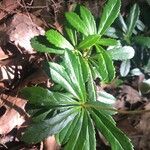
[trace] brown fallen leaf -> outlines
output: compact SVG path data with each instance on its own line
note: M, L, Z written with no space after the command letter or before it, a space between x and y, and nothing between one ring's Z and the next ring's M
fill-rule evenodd
M57 144L54 136L49 136L48 138L44 140L44 149L47 150L59 150L60 148L61 147Z
M121 91L124 96L125 94L126 101L128 101L132 104L135 103L139 101L141 101L141 97L138 91L134 89L130 86L126 85L124 85L120 88L122 88L122 91Z
M25 51L26 52L31 54L36 52L34 51L33 50L33 49L30 43L30 39L34 37L34 36L43 35L44 35L45 31L40 27L34 23L29 15L27 14L17 13L19 14L14 15L13 19L10 21L10 25L8 26L7 33L9 37L9 39L12 43L13 41L17 47L20 47L24 49Z
M121 86L120 94L117 96L117 100L115 104L115 107L118 109L126 109L126 105L128 102L131 106L133 106L131 105L136 106L137 103L142 101L142 99L138 91L134 89L130 86L126 85L122 85L124 86Z
M8 55L5 54L1 47L0 48L0 61L4 59L8 58ZM1 63L0 65L1 67Z
M149 150L150 148L150 113L144 113L141 118L139 125L137 126L139 130L141 130L143 132L143 136L140 141L139 146L142 150ZM145 110L150 110L150 102L145 106Z
M7 16L9 14L13 12L19 5L19 3L17 3L21 0L3 0L3 1L0 7L1 8L0 11L0 20Z
M28 117L24 109L26 102L26 101L20 98L10 96L6 95L3 94L0 100L2 101L4 106L6 107L6 111L5 112L2 116L1 118L0 116L0 134L6 134L10 132L11 130L17 126L20 126Z

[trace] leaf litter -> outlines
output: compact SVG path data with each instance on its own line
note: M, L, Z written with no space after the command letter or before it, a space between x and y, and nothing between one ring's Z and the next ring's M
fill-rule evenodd
M20 13L21 12L15 14L13 11L20 6L18 2L17 4L15 0L12 7L8 5L10 9L9 13L0 12L0 20L6 18L5 20L7 25L5 35L5 40L4 37L1 45L0 43L0 90L1 94L0 107L1 116L0 117L0 132L1 136L0 140L0 144L4 145L8 143L14 142L14 137L17 135L11 133L15 128L20 129L24 123L28 120L29 116L27 114L25 109L26 101L23 99L17 97L19 89L27 85L33 85L40 84L43 86L47 86L48 79L43 71L40 66L41 60L38 58L47 59L47 57L38 54L34 54L35 52L32 48L30 44L30 40L34 35L44 34L44 29L36 24L39 24L33 21L31 16L34 14L25 11ZM150 130L149 126L150 120L150 113L146 113L138 116L137 115L133 116L120 114L115 117L117 121L119 127L125 131L129 135L133 141L135 145L135 149L142 149L146 150L150 149L149 140ZM115 104L116 108L123 110L150 109L149 99L144 97L140 95L138 90L134 89L131 84L127 84L129 85L124 85L119 88L120 89L112 87L113 90L119 91L117 95L118 99ZM58 148L54 139L54 137L50 137L44 141L44 146L48 150L52 150ZM58 10L50 15L56 18L51 18L54 23L50 26L54 26L59 24L57 17L59 13ZM97 4L97 2L87 5L91 6L93 10L95 10L94 14L96 15L99 14L97 5L101 6L104 2L102 0L101 4ZM34 146L30 149L40 149L39 146ZM1 30L0 35L3 35L3 29L0 25ZM30 69L26 66L31 66L36 70L32 71L32 67ZM49 22L42 21L49 27ZM44 9L39 11L41 12L49 10ZM28 70L27 75L23 70ZM18 63L21 59L23 63ZM8 77L8 72L12 73ZM57 2L53 5L55 7L57 4ZM34 1L34 5L36 5L36 1ZM36 14L40 13L37 10ZM8 2L12 3L12 1L10 0ZM44 15L43 19L47 17ZM1 73L5 71L7 73ZM51 148L53 144L54 148ZM19 54L20 57L16 56ZM26 148L25 144L23 147ZM8 18L8 13L10 15ZM18 82L18 84L13 84ZM14 65L14 61L16 62Z

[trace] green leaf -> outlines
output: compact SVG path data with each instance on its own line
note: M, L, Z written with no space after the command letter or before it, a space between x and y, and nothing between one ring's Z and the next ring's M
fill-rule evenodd
M113 60L125 60L130 59L134 57L135 51L131 46L123 46L125 47L114 48L107 51L109 55L110 55Z
M100 38L102 39L98 39L100 40L96 43L101 45L104 46L113 46L118 44L118 41L114 39L108 38Z
M53 47L47 40L44 36L38 36L31 39L31 44L32 48L39 52L52 53L59 54L63 54L64 52L64 50L59 48L53 48Z
M96 24L93 16L89 10L85 7L84 6L80 6L80 14L83 21L87 27L88 29L89 35L96 34L97 33L96 28Z
M82 50L83 52L83 50L91 47L96 43L97 43L98 39L99 41L100 36L96 34L94 35L90 35L85 38L82 42L80 42L77 48Z
M87 150L96 150L96 140L95 135L94 126L90 117L88 113L84 110L82 110L80 119L77 123L74 129L73 131L72 129L72 133L70 137L71 137L65 147L65 150L71 149L72 150L80 150L78 149Z
M142 33L145 29L145 26L142 21L138 19L136 26L138 30L142 31Z
M74 131L77 125L78 121L79 121L81 116L80 117L80 113L79 112L77 116L76 114L74 121L72 121L64 128L56 135L56 139L58 143L58 144L62 144L62 145L66 144L71 137L72 132Z
M73 12L67 12L69 13L65 13L66 20L78 31L82 33L87 36L89 31L88 30L88 29L85 24L77 14Z
M86 111L84 111L83 122L82 121L82 126L79 137L76 143L76 145L74 149L77 150L81 149L86 150L92 150L90 149L95 150L96 148L96 146L95 133L93 124L91 123L91 119ZM90 127L92 128L89 128Z
M89 149L87 150L95 150L96 148L96 139L95 135L94 124L92 120L92 119L88 113L88 127L89 137L88 135L89 139L88 137L89 141L89 148L88 146Z
M71 136L69 137L73 137L69 139L69 140L66 145L64 149L65 150L71 150L69 149L74 150L75 150L76 143L78 140L81 130L83 121L84 112L83 109L80 113L80 117L77 123L76 122L76 126L71 134Z
M150 37L139 36L135 36L137 37L133 38L133 41L142 46L150 48Z
M78 58L81 60L79 60L81 64L82 71L83 79L84 79L84 83L86 83L88 81L89 75L89 73L90 69L89 71L88 60L86 58L80 57Z
M57 31L52 29L46 32L46 37L48 41L57 47L64 49L67 49L74 50L74 48L61 34Z
M127 26L124 20L124 19L120 13L118 19L119 23L119 27L120 25L122 30L125 34L127 31Z
M104 35L105 35L112 38L118 38L117 31L114 27L109 27L106 31Z
M51 78L52 76L52 80L59 84L65 89L69 92L73 94L77 99L79 99L78 95L78 91L77 91L73 88L71 80L66 72L64 67L56 63L51 63L51 62L49 63Z
M143 74L139 68L135 68L130 71L130 72L132 76L139 76L143 75Z
M134 29L139 18L140 10L138 5L137 4L133 4L135 5L131 8L130 13L127 20L127 29L126 36L129 37L132 35Z
M27 87L25 88L21 91L21 92L24 97L28 100L30 104L33 104L37 106L47 106L45 107L53 106L53 107L55 106L71 104L75 102L77 102L71 98L66 94L65 93L51 92L50 90L42 88L43 87Z
M69 38L73 45L73 46L77 45L77 35L76 30L72 29L69 27L65 27L65 30Z
M97 54L98 59L97 66L95 66L99 72L101 76L102 81L108 83L106 82L110 82L114 79L115 75L115 68L114 68L112 60L105 50L103 48L99 47L96 46L97 52L100 54Z
M97 94L97 100L104 103L112 105L113 104L116 102L116 98L112 95L104 91L98 91Z
M103 35L110 26L114 21L117 17L119 13L121 4L121 1L119 0L108 0L108 1L103 10L102 16L100 22L98 29L98 34Z
M72 83L72 88L73 86L76 91L77 93L78 91L78 96L79 96L81 101L86 101L86 92L85 85L83 77L82 69L81 64L80 62L82 58L81 57L79 53L78 54L76 53L71 52L73 51L66 50L64 56L64 62L66 70L67 73Z
M40 122L32 125L26 130L22 138L22 140L28 143L37 143L41 141L45 138L46 138L51 135L57 134L59 132L67 125L68 125L68 123L74 119L77 114L74 109L70 109L65 111L55 115L55 116L51 118Z
M93 120L94 120L96 126L102 134L107 140L110 143L111 147L112 150L133 150L133 146L130 141L130 139L120 130L116 127L114 123L112 123L112 120L105 115L99 111L95 110L92 110L91 112Z
M89 109L93 109L93 108L101 112L106 115L112 115L116 114L116 109L112 107L112 105L104 103L105 102L95 101L89 101L85 103L85 107L88 109L91 108Z
M78 138L76 144L74 148L75 150L84 149L86 150L89 149L89 138L88 123L88 117L86 111L84 110L83 118L82 127Z
M51 113L52 111L49 107L49 110L45 110L45 109L46 108L42 109L36 113L32 116L32 122L37 123L42 122L40 121L46 120L44 119L48 116L46 115L49 115L49 113Z
M96 85L95 85L91 70L89 65L88 64L89 76L87 83L87 87L88 99L87 101L96 101L97 98L96 93Z
M129 73L131 65L130 60L126 60L122 62L120 68L120 73L122 77L128 76L126 75Z
M45 89L41 87L27 87L25 88L21 91L21 92L24 97L28 100L30 104L33 104L39 106L49 106L53 104L51 103L55 103L55 98L54 100L52 92L47 89Z

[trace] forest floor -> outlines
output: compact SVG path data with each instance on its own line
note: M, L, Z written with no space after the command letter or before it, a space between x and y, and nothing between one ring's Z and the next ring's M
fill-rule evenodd
M50 83L47 76L42 69L41 64L42 61L51 57L47 55L35 52L30 45L30 39L37 35L43 35L45 31L50 28L55 28L60 31L62 30L63 14L71 8L73 2L83 3L92 10L93 14L97 17L99 15L99 11L103 7L105 0L85 1L74 0L70 1L56 0L1 0L0 3L0 150L10 149L11 150L41 150L45 149L50 150L60 149L53 136L36 145L28 145L19 140L30 121L30 118L26 111L26 101L21 97L19 93L22 88L28 86L39 85L45 87ZM113 83L104 87L103 88L115 96L117 100L115 105L117 109L124 110L150 110L150 95L143 95L139 94L139 85L144 76L140 76L136 76L124 78L124 83L120 86L116 87ZM150 150L150 113L140 113L138 114L118 114L114 117L117 123L117 126L127 134L131 138L136 150ZM101 135L97 139L98 150L106 150L111 148ZM121 8L123 12L129 4L130 6L131 1L126 1Z

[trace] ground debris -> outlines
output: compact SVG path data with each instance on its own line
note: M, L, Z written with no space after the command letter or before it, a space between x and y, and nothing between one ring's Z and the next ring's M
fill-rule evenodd
M28 15L24 13L25 14L21 13L17 13L13 18L10 23L9 27L7 31L8 37L9 35L9 39L12 43L13 41L17 47L19 47L23 48L25 52L30 53L30 54L35 53L35 52L31 46L30 42L31 38L35 37L33 36L44 35L45 31L40 27L35 24L32 20L29 14Z
M1 106L5 107L5 111L4 112L0 118L0 134L4 134L3 135L8 133L13 129L16 127L18 127L26 120L24 119L28 117L24 109L26 102L26 101L20 98L15 97L3 94L1 97L0 102L1 102ZM1 109L3 107L0 107L0 111Z

